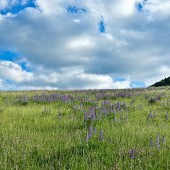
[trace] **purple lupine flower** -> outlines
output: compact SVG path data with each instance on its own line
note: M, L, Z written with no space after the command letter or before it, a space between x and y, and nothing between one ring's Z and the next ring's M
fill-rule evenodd
M111 103L109 106L109 112L112 113L113 112L112 105Z
M151 111L150 110L149 116L148 114L147 119L152 119L153 117L153 115Z
M158 100L161 100L162 96L163 96L163 94L159 94L157 97Z
M168 121L169 118L168 111L165 116L166 121Z
M114 113L115 112L114 105L112 103L110 110L111 113Z
M142 107L142 105L140 105L139 104L138 109L141 109Z
M128 113L126 116L126 122L128 122Z
M108 116L108 111L106 107L105 108L105 112L104 110L106 117Z
M121 115L120 118L120 122L123 122L123 115Z
M88 112L84 112L84 121L87 121L88 119Z
M101 109L102 113L106 115L107 117L108 114L106 106L102 106Z
M116 113L114 116L114 123L116 123Z
M162 140L162 144L165 144L165 137L163 135Z
M117 105L117 111L121 111L121 102L118 102Z
M58 112L58 119L61 119L62 118L62 114L59 110Z
M161 135L157 134L156 141L156 145L159 150L160 147L160 136Z
M153 115L153 116L155 119L157 115L156 111Z
M129 152L130 159L135 159L136 155L136 150L135 149L131 149Z
M153 147L154 146L154 142L151 136L150 141L150 147Z
M124 102L122 106L125 110L126 108L126 103Z
M21 99L21 103L25 104L29 102L29 97L27 96L22 96Z
M95 109L93 108L91 108L89 112L90 112L90 118L91 120L95 120L97 118Z
M152 104L156 102L157 102L157 98L152 98L148 100L148 103Z
M80 107L81 112L83 109L83 104L81 102Z
M100 109L100 117L101 119L103 112L102 114L102 109Z
M47 113L47 109L46 106L42 112L43 114Z
M86 139L87 143L92 137L93 133L93 127L91 125L88 129Z
M104 139L104 133L102 129L101 128L99 136L99 140L102 142Z
M96 128L95 126L93 130L94 134L96 134Z
M135 101L134 99L130 102L130 106L134 106L133 105Z

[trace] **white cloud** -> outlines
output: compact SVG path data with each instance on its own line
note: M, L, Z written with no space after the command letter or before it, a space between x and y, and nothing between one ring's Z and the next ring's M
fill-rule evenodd
M1 0L0 3L0 10L1 10L12 7L13 6L19 4L23 5L27 3L28 0Z
M13 81L19 82L26 81L30 80L32 77L32 73L27 72L21 69L21 68L18 64L8 61L0 61L0 78L7 79L9 79Z
M170 1L168 0L150 0L146 2L145 7L151 14L154 18L155 15L155 17L168 16L170 15Z
M88 37L79 37L81 38L76 38L72 40L68 43L68 48L74 49L91 48L95 47L96 45L92 38Z
M134 5L136 0L126 1L128 0L118 0L120 1L115 1L117 2L113 5L113 9L114 13L118 14L119 16L128 17L132 15L135 11Z
M65 3L65 1L61 0L49 0L51 1L47 0L37 0L35 1L39 8L42 12L43 14L48 15L55 15L59 14L60 16L60 14L65 12L65 9L63 8Z
M0 10L6 8L6 7L8 4L7 0L1 0L0 3Z
M61 84L65 85L64 86L63 88L67 88L65 87L72 89L76 88L78 89L82 88L89 89L104 89L121 88L129 88L129 82L113 82L112 77L111 77L107 75L100 75L84 73L83 70L76 70L72 72L69 72L71 73L66 72L62 75L60 76L63 77L59 80L62 80Z
M74 19L72 20L76 23L79 23L81 21L78 19Z
M27 4L29 0L23 0L19 3L21 3L21 5L26 5Z
M111 77L106 75L102 75L90 74L84 73L84 71L79 69L72 69L72 71L66 69L64 70L60 73L53 72L45 69L41 72L34 73L30 73L24 70L17 64L13 62L7 61L1 61L0 64L0 86L2 89L5 85L5 81L2 80L12 80L15 85L17 89L67 89L99 89L106 88L104 89L119 88L129 88L130 86L129 87L130 82L129 81L119 82L113 82L112 78ZM11 88L15 88L13 87L8 87Z
M4 89L5 85L4 84L4 80L0 79L0 90Z
M36 0L36 4L38 5L38 9L34 9L28 8L16 15L3 17L0 14L0 37L2 41L0 41L0 47L6 49L15 49L25 57L27 61L33 64L36 68L32 73L26 72L16 63L5 62L1 62L0 67L0 78L4 80L6 76L22 86L31 87L72 88L129 88L130 81L137 80L144 81L148 85L163 76L169 76L170 62L168 59L169 55L169 39L170 33L169 16L170 12L169 8L170 4L168 0L163 1L159 0L150 0L145 2L143 11L139 12L135 6L138 1L134 0L129 1L125 0L106 1L98 0L87 0L83 1L65 0ZM66 11L69 5L87 9L85 13L71 14ZM119 76L124 77L129 77L128 81L120 82L113 82L111 76L115 77ZM98 24L102 18L106 28L106 33L100 33Z

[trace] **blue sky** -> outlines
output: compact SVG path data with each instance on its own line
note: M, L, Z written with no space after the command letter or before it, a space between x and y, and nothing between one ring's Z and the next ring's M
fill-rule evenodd
M86 9L77 7L78 6L68 6L67 9L68 13L70 13L74 14L75 12L75 14L79 13L83 13L87 12Z
M105 24L103 18L99 23L99 30L101 33L105 33L106 31L106 29Z
M18 57L19 59L19 53L18 55L15 51L5 50L6 49L2 50L4 49L0 50L0 58L1 60L5 60L14 62Z
M3 9L0 10L0 12L2 15L6 15L8 13L16 14L20 12L21 11L22 11L26 8L30 7L31 8L36 8L36 6L34 2L34 0L29 0L25 3L22 3L22 0L17 0L19 1L15 1L17 2L13 4L8 3L10 4L8 5Z
M169 23L170 19L170 2L167 0L130 0L132 1L124 0L107 1L97 0L92 1L62 0L0 0L0 90L19 89L86 89L131 88L146 87L163 78L169 76L170 69L169 52L169 45L170 28Z
M23 59L22 55L17 52L14 50L0 50L0 60L3 61L8 61L16 63L23 69L21 70L24 70L28 72L32 72L33 71L33 67L32 67L25 61Z

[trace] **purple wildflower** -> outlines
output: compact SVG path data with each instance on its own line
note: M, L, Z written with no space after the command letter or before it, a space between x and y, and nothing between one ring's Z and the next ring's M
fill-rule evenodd
M168 111L165 116L166 121L168 121L169 118Z
M150 141L150 147L153 147L154 146L154 142L151 136Z
M103 130L100 130L100 135L99 133L100 137L99 135L99 140L102 142L104 138L104 134Z
M92 137L93 133L93 127L91 125L88 129L86 139L87 143Z
M116 115L114 115L114 123L116 123Z
M93 130L94 134L96 134L96 126Z
M126 122L128 122L128 113L126 116Z
M162 144L165 144L165 137L163 135L162 140Z
M156 145L159 150L160 147L160 136L161 135L157 134L156 141Z
M129 152L130 159L135 159L136 155L136 150L135 149L131 149Z

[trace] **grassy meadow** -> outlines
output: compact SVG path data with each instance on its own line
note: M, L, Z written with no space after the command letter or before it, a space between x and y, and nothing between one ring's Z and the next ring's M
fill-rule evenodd
M54 170L52 169L61 170L128 170L132 169L137 170L170 170L170 87L163 87L161 88L131 89L119 90L86 90L64 91L36 91L0 92L0 170L10 170Z

